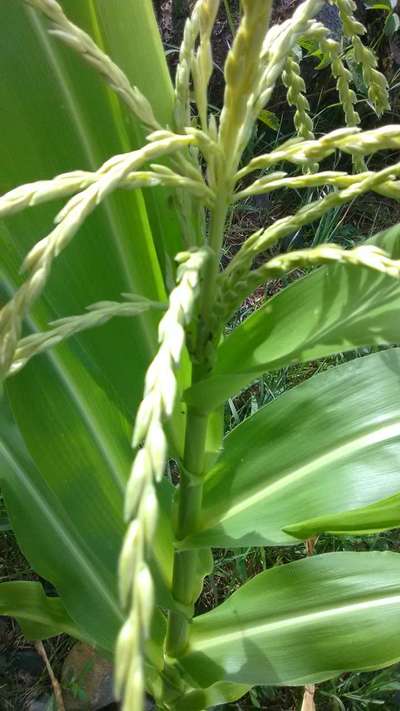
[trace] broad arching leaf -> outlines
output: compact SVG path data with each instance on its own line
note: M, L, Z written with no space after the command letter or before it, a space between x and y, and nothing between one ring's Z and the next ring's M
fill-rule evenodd
M317 517L285 527L285 532L298 538L306 539L325 532L337 535L368 535L400 527L400 493L384 499L365 507L352 509L345 512Z
M232 547L250 545L292 545L296 540L282 529L318 516L329 516L365 506L400 492L400 349L393 349L360 358L315 376L265 406L237 427L226 437L224 451L206 477L201 528L185 545Z
M111 404L106 402L99 389L95 403L108 417L109 440L104 440L102 450L93 430L90 438L80 426L80 419L71 401L71 412L63 408L61 387L58 392L61 398L49 403L42 392L42 403L39 397L39 390L29 409L21 415L28 444L32 436L29 422L40 416L41 408L46 405L47 419L42 418L42 444L34 447L37 458L37 467L33 462L17 429L3 407L0 420L0 485L18 542L34 571L53 584L81 636L85 636L104 649L112 650L118 630L123 620L117 593L117 563L125 528L122 516L124 478L130 450L129 441L125 434L123 421ZM171 491L166 480L160 491L161 514L155 539L153 567L158 603L164 607L172 606L169 589L172 573ZM69 442L69 452L64 454L59 442ZM92 387L92 397L97 392ZM55 426L49 430L52 420ZM114 439L115 447L109 446ZM50 370L47 374L50 383Z
M54 584L71 616L100 646L111 649L122 620L117 593L117 562L125 526L122 518L123 490L133 456L129 443L136 406L142 397L144 373L156 347L158 315L146 314L136 319L116 319L105 326L83 334L45 356L33 360L25 370L7 382L7 393L23 439L12 430L5 410L1 428L4 439L1 485L18 541L34 569ZM0 22L2 27L0 101L3 108L0 118L1 193L23 183L76 169L96 170L111 155L134 149L143 143L143 131L96 72L69 48L48 34L48 23L20 0L5 0L0 5ZM120 191L94 212L56 263L45 292L25 323L30 331L44 328L51 319L83 312L87 305L103 299L120 300L121 291L137 293L164 301L166 257L182 247L180 226L165 192L147 199L139 192ZM162 121L169 122L172 114L172 90L150 0L116 3L66 0L64 10L122 65L133 84L138 83L155 103L154 112ZM51 230L54 217L61 206L59 202L30 209L0 224L2 301L9 299L23 278L18 269L30 247ZM170 544L170 527L168 516L158 544L162 565L156 580L160 602L169 607L171 601L166 586L170 574L171 550L164 560L161 552Z
M364 671L392 664L400 659L400 555L395 553L356 553L349 552L322 555L273 568L258 575L214 610L198 617L193 621L188 648L178 664L202 687L221 680L254 685L301 685L334 677L344 671Z
M247 385L260 374L283 367L293 362L304 362L367 345L386 345L400 342L400 330L398 316L400 305L400 283L398 279L364 268L340 265L334 265L318 269L292 284L270 300L232 332L219 347L216 366L209 379L198 384L188 391L185 399L201 408L212 409L228 397ZM369 240L397 259L400 255L400 226L395 226Z
M81 629L75 625L65 610L59 598L47 596L40 582L24 581L14 581L10 582L1 582L0 587L0 614L15 617L26 638L32 640L45 639L49 637L63 633L69 634L73 637L84 639ZM86 640L91 642L90 638Z

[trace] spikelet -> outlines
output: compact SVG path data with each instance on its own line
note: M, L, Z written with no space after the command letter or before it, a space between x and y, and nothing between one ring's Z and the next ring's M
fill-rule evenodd
M69 20L56 0L23 0L26 4L38 10L51 22L53 29L51 33L59 38L78 53L99 72L111 87L121 98L133 114L148 128L155 130L160 127L154 116L152 108L146 97L141 93L137 87L132 87L124 72L96 44L88 34Z
M382 250L375 246L371 245L363 245L347 250L333 243L323 244L315 248L290 252L286 254L275 257L268 262L259 270L266 274L269 273L273 275L288 271L294 268L318 264L328 264L334 262L353 265L365 266L373 270L387 274L393 277L399 278L400 274L400 260L393 260Z
M329 58L331 69L333 76L336 80L336 86L339 96L340 103L344 113L346 126L350 127L357 126L360 122L360 117L355 108L357 100L356 94L351 88L352 77L351 73L345 66L341 58L341 48L340 44L329 36L329 31L323 24L314 21L307 35L313 37L319 45L321 52Z
M321 49L329 56L331 63L331 70L333 75L337 81L336 85L344 114L346 126L351 127L358 125L361 121L359 114L355 109L357 98L355 92L351 89L350 84L352 78L351 73L344 65L340 56L340 45L330 38L322 36L320 42ZM352 160L355 172L362 172L366 167L363 159L359 156L352 156Z
M6 217L42 203L66 197L81 191L93 184L102 177L103 169L95 172L78 171L62 174L50 180L36 181L32 183L19 186L0 197L0 218ZM213 191L207 186L200 173L195 177L190 177L178 173L163 165L151 164L152 171L131 171L119 185L119 188L130 189L163 186L175 188L182 188L194 195L203 199L206 205L212 205L213 199Z
M390 109L388 89L388 84L384 75L376 69L377 65L377 61L373 51L363 44L358 36L353 36L354 59L361 64L364 82L368 89L368 97L378 116L380 116L386 111Z
M137 414L133 438L134 448L143 442L143 447L137 451L127 486L125 501L125 517L129 524L121 554L119 568L120 597L123 608L129 611L129 616L120 633L116 651L116 692L123 697L123 711L139 711L143 708L142 701L144 685L143 666L143 647L148 636L154 603L153 583L148 565L148 559L157 519L158 504L154 486L163 476L168 454L168 445L163 425L165 421L172 416L177 397L178 387L175 372L180 363L185 342L185 328L191 320L199 294L201 274L211 254L207 247L178 255L179 266L177 278L177 285L170 295L168 309L159 324L159 349L146 374L144 396Z
M326 196L304 206L294 214L278 220L264 230L259 230L246 241L229 265L220 279L220 284L218 298L215 308L214 319L228 318L241 302L255 287L258 283L262 283L262 278L257 279L258 272L250 272L251 266L255 257L283 238L298 231L302 227L320 218L329 210L351 201L365 192L373 190L386 193L386 182L391 191L393 178L400 175L400 162L376 173L372 172L359 176L353 176L349 185L341 190L330 192Z
M0 219L16 213L29 207L53 200L67 197L83 189L92 183L95 178L95 174L87 171L75 171L67 173L61 174L50 180L42 180L19 186L0 197Z
M295 107L294 123L297 135L304 140L310 140L314 139L313 122L309 114L310 108L309 103L305 95L306 89L305 83L301 75L299 64L294 53L292 52L287 56L282 75L282 81L287 90L287 99L289 106Z
M253 103L253 119L255 120L261 111L270 99L276 83L281 76L287 59L300 38L308 29L310 20L318 13L322 6L322 0L306 0L298 6L290 19L282 24L271 27L264 39L261 55L261 64L265 65L261 72Z
M49 324L52 328L46 331L32 334L22 339L18 342L14 358L7 375L14 375L33 357L46 351L79 332L100 326L115 317L133 317L152 308L164 308L163 304L153 302L141 296L133 295L125 295L128 300L123 302L102 301L89 306L86 313L62 318Z
M300 66L293 51L287 56L282 75L282 81L287 90L287 99L289 106L295 107L294 124L296 131L298 137L307 140L314 140L313 121L310 115L310 105L305 95L306 89L305 83L300 72ZM318 169L318 165L314 163L310 163L305 169L311 171Z
M16 347L20 336L22 321L27 311L42 292L47 282L54 260L71 241L87 216L114 190L118 188L136 168L145 162L173 152L195 140L189 135L183 136L162 132L161 137L137 151L113 157L102 166L99 177L87 188L70 199L57 218L58 223L49 235L37 243L29 253L24 261L23 268L30 271L28 278L17 291L12 299L0 310L0 373L4 376L8 371L13 360Z
M361 41L359 36L366 33L365 26L353 17L356 6L353 0L333 0L338 8L342 22L344 35L350 39L353 47L355 61L361 65L364 82L368 90L368 96L370 101L378 116L390 108L388 90L388 85L385 76L376 69L377 63L376 57L372 50L365 46Z
M258 195L267 194L278 189L297 189L331 185L339 188L346 187L353 184L355 180L361 180L372 173L365 173L355 177L343 171L321 171L315 174L310 174L295 176L290 176L286 173L282 171L268 174L255 181L246 188L234 194L234 202L244 199L252 195Z
M232 262L229 268L233 269L235 262L240 262L242 255L250 255L254 256L274 244L280 239L295 231L304 225L318 219L329 210L352 200L366 192L381 188L387 180L391 181L396 176L400 175L400 162L380 171L368 173L361 180L353 180L349 186L341 190L331 192L323 198L303 206L293 215L288 216L276 221L269 227L247 240Z
M234 202L242 200L251 195L257 195L266 194L278 189L293 189L297 190L302 188L319 187L330 185L339 189L350 187L365 180L366 179L375 175L373 171L366 171L357 175L349 174L343 171L321 171L315 174L299 176L289 176L283 172L272 173L255 181L247 188L234 194ZM379 182L371 187L374 192L398 200L400 197L400 181L389 178L383 182ZM396 174L396 167L394 167L394 174Z
M183 131L186 127L190 126L190 95L191 67L197 39L200 31L200 11L203 4L204 0L197 0L190 17L186 20L182 42L180 47L179 60L176 70L175 79L175 96L174 119L175 127L177 131Z
M343 34L350 39L355 35L365 34L366 32L364 25L355 18L354 13L356 9L356 3L352 0L334 0L339 12L342 23L343 30Z
M393 260L382 250L372 245L363 245L347 250L333 243L326 243L314 248L290 252L274 258L249 274L248 287L252 289L269 278L278 276L293 269L335 263L366 267L371 270L383 273L395 278L400 278L400 260Z
M289 141L267 154L264 154L253 159L235 175L235 180L238 181L253 171L268 168L283 161L287 161L295 165L302 166L311 160L320 162L337 150L353 155L362 157L383 150L389 149L398 150L400 146L400 125L388 125L362 132L357 128L337 129L314 141Z
M211 43L211 34L219 8L220 0L197 0L190 17L186 20L175 78L175 106L174 110L175 126L178 131L182 131L191 125L190 107L191 95L191 77L193 77L194 89L197 106L203 130L207 131L207 112L208 108L207 95L207 90L213 67ZM199 37L199 45L196 51L196 44Z
M237 273L234 287L227 291L226 284L217 307L218 319L222 313L226 319L231 315L244 298L267 280L297 268L301 268L334 263L346 264L365 267L388 275L395 278L400 278L400 260L394 260L376 246L366 245L347 250L333 243L327 243L314 248L290 252L271 259L263 265L252 271L247 270L239 281Z
M261 68L260 55L271 10L271 0L242 0L242 19L227 57L224 70L226 85L225 83L224 103L220 119L219 144L224 154L224 173L230 178L238 163L245 143L247 139L252 118L250 100L259 85Z
M202 0L199 6L199 32L200 42L197 50L192 58L191 65L191 69L193 78L194 92L198 113L203 131L208 132L208 87L213 69L213 61L211 43L211 35L219 8L220 0Z

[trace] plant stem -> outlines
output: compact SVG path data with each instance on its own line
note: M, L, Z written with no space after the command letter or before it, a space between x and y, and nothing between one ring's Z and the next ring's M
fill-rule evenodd
M228 211L229 199L229 189L224 187L224 189L219 190L216 196L216 206L212 213L209 243L215 254L219 256L222 245L225 224Z
M181 478L180 499L178 511L177 536L180 540L184 538L197 527L201 507L202 489L202 476L204 472L205 444L207 431L208 417L189 410L187 420L187 434L184 455L184 470Z
M206 442L209 416L189 407L187 417L184 453L180 485L178 491L178 504L175 534L178 541L185 539L198 527L201 511L206 452ZM197 549L180 551L176 550L174 556L172 591L178 609L169 612L166 642L166 654L171 657L178 657L184 650L188 641L190 622L193 616L195 602L199 593L199 578L204 574L199 565L199 553ZM200 302L200 325L197 336L197 361L193 363L192 384L202 380L209 365L209 357L207 347L214 334L210 330L209 318L215 301L218 271L218 263L229 203L228 198L229 192L224 182L218 196L211 220L209 244L214 253L204 277Z
M200 515L202 498L206 437L207 433L208 417L189 410L187 418L186 436L184 453L183 466L179 491L176 532L177 539L181 540L196 528ZM178 656L183 650L187 644L190 620L193 613L193 606L198 588L198 550L193 550L175 551L172 588L174 598L182 610L173 611L169 613L166 649L168 656Z

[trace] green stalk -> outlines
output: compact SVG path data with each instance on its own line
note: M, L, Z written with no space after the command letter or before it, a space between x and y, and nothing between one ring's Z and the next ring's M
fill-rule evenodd
M209 416L189 407L187 420L183 462L180 485L178 491L178 505L175 532L178 541L186 538L198 527L201 511L206 455L206 444ZM190 622L193 616L193 609L198 593L199 565L199 551L193 550L175 551L173 572L172 593L175 600L182 609L169 612L166 642L166 654L171 657L178 657L187 646ZM209 245L215 251L203 280L200 308L200 325L197 336L197 363L193 364L192 385L201 380L209 367L208 338L215 334L210 333L209 319L215 299L219 256L228 209L228 192L224 189L216 202L217 206L212 214Z
M201 510L208 416L189 410L187 418L186 438L185 443L183 466L179 491L176 531L177 540L182 540L195 528L199 520ZM172 589L174 599L182 607L182 611L171 611L169 614L166 644L166 651L169 656L176 657L183 651L187 643L190 622L193 612L194 599L197 589L197 578L198 554L197 550L175 551Z

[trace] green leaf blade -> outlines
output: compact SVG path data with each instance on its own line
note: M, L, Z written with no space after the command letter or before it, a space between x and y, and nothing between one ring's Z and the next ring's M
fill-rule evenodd
M354 360L313 377L262 408L232 431L226 438L224 451L206 477L205 483L202 520L198 531L182 545L237 547L251 545L292 545L296 540L284 532L288 527L317 516L330 516L368 505L398 493L400 488L398 465L400 446L400 349L392 349Z
M17 539L33 568L55 585L75 623L102 647L111 650L123 619L117 598L117 564L125 527L122 515L124 489L133 455L129 445L135 410L142 397L144 374L156 348L159 315L147 313L133 319L117 319L98 329L83 333L45 356L38 357L7 384L7 391L23 440L18 437L4 409L2 417L2 487ZM0 21L5 31L0 56L4 79L0 87L0 100L5 109L0 116L2 177L1 193L21 184L76 169L94 170L113 155L137 148L143 141L143 130L119 102L97 73L70 49L48 34L48 24L37 12L27 10L23 2L4 0L0 7ZM82 312L87 305L103 299L120 300L121 292L139 293L152 299L165 300L163 263L182 246L180 223L164 192L148 200L139 192L121 191L109 197L91 216L56 262L44 293L25 322L29 331L44 329L50 320ZM67 1L62 4L68 15L121 63L134 85L142 75L155 103L155 114L167 122L172 114L172 90L150 0L110 7L109 2ZM32 208L0 224L2 284L2 300L8 300L21 282L20 264L31 246L50 231L59 203ZM157 537L154 572L159 602L167 607L173 603L169 591L171 563L170 491L161 492L165 507ZM141 27L147 42L131 42L132 31L141 36Z
M67 613L58 597L50 597L46 595L41 584L37 582L25 581L15 581L0 583L0 614L14 617L20 625L25 637L29 640L45 639L62 633L66 633L76 638L85 639L78 627L73 622ZM86 637L87 642L91 640Z
M343 513L319 517L285 527L283 531L298 538L305 539L323 533L328 533L334 535L369 535L400 527L400 495L397 494L362 508L356 508Z
M397 279L364 268L335 265L314 271L280 292L233 331L219 347L216 367L210 378L196 385L187 392L186 401L200 408L212 409L263 373L283 367L293 362L304 362L369 345L390 345L400 341L398 314L400 303L400 284ZM400 255L400 227L396 226L368 240L385 250L396 260Z
M181 667L202 687L222 679L237 683L275 685L301 685L331 678L345 671L366 671L390 665L400 659L400 557L394 553L349 553L327 554L276 567L256 576L216 609L197 618L193 622L188 651L179 661Z
M103 649L112 650L118 630L123 621L117 594L117 565L125 528L122 515L123 503L123 482L112 476L107 463L96 448L90 447L83 429L80 433L77 420L73 429L65 408L62 427L56 413L61 401L55 400L48 414L47 429L54 420L54 435L43 429L44 421L41 417L42 433L50 438L40 443L29 426L29 419L36 412L27 412L24 429L27 433L27 443L31 445L39 466L35 466L17 429L3 406L0 419L2 438L0 445L0 483L10 517L19 545L35 571L54 585L71 617L82 634L96 642ZM157 590L157 602L165 607L173 605L169 591L172 574L172 533L170 519L171 493L166 481L159 493L161 513L155 538L153 569ZM117 442L124 437L116 419L109 433ZM125 449L129 451L129 440L125 439ZM120 476L127 473L121 469Z

